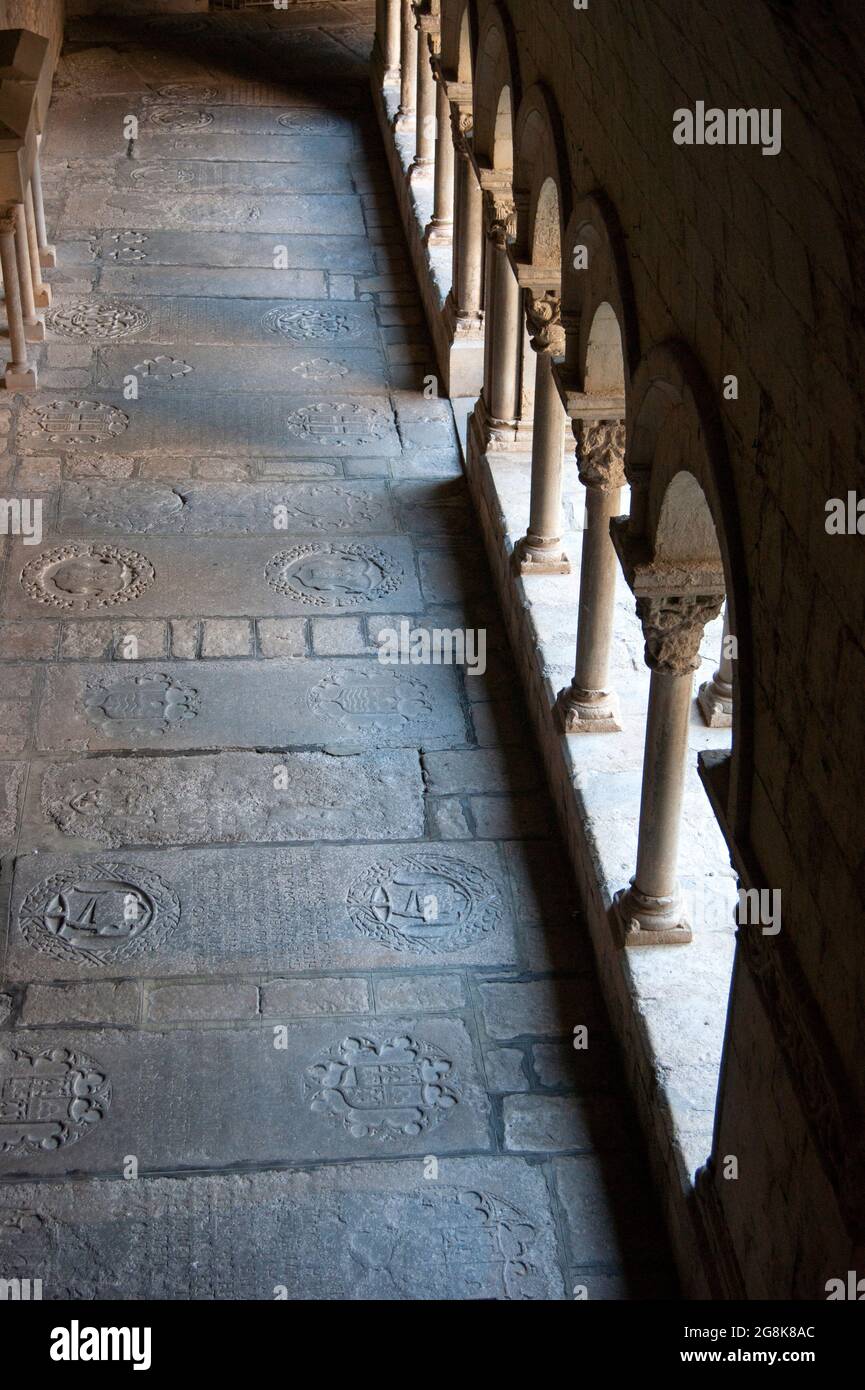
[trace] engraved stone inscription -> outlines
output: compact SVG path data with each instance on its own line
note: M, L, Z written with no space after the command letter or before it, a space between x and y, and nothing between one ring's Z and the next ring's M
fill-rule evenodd
M262 319L263 326L270 331L298 341L309 339L336 339L352 335L352 323L348 315L336 311L307 308L293 309L287 306L279 306L265 313Z
M26 594L37 602L59 608L81 612L109 607L132 600L144 591L156 576L151 563L136 551L124 550L109 544L69 544L39 554L27 563L21 572L20 581Z
M168 355L160 354L152 358L147 358L135 365L134 369L135 373L157 384L168 384L192 372L192 366L183 360Z
M213 113L202 109L188 108L183 106L167 104L151 108L148 114L149 121L161 129L167 129L180 132L202 130L212 126L214 119Z
M111 1084L97 1062L67 1048L56 1048L35 1054L13 1046L0 1045L0 1156L21 1157L52 1151L76 1141L89 1132L106 1115L111 1099Z
M376 600L398 589L402 579L402 569L391 557L375 547L361 544L350 545L310 543L293 547L274 556L265 568L265 577L275 590L313 606L335 608L351 607Z
M90 722L103 733L118 738L132 738L167 732L181 722L194 717L199 709L198 691L181 684L164 672L154 672L109 682L98 682L86 687L84 703Z
M150 321L150 315L140 306L114 302L95 304L84 301L73 305L63 306L51 311L47 317L47 325L52 331L67 337L82 337L102 339L118 339L126 337L146 327Z
M49 443L61 449L70 450L97 445L109 441L126 430L130 424L129 416L119 408L100 402L85 400L56 400L46 404L26 408L19 417L18 438L35 438L41 447Z
M349 1131L353 1138L377 1137L384 1140L418 1136L440 1123L459 1102L459 1094L451 1084L452 1062L436 1047L406 1035L376 1042L366 1038L347 1037L330 1047L325 1056L307 1068L304 1083L312 1112L324 1114Z
M341 668L326 677L309 691L307 699L311 710L326 719L328 724L352 733L370 732L387 733L396 726L403 727L422 720L433 713L433 703L428 688L418 679L384 668Z
M399 951L409 950L432 954L465 948L496 927L501 919L501 902L494 882L480 867L444 854L421 852L372 865L351 885L345 902L350 918L361 933Z
M287 439L296 439L328 449L348 450L355 446L369 444L386 436L390 427L390 416L382 410L378 412L355 403L319 403L298 408L286 417Z
M180 902L172 890L152 870L111 862L95 861L79 872L57 873L30 890L21 905L18 920L20 932L33 949L65 963L100 966L125 961L144 952L153 952L161 945L180 919Z

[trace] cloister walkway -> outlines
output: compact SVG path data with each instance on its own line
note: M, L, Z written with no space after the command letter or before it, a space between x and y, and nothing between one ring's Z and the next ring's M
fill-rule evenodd
M6 541L0 633L3 697L0 834L8 912L0 1038L0 1275L42 1278L44 1298L604 1299L673 1297L675 1287L576 902L477 538L449 403L429 390L435 371L368 95L372 5L346 0L325 7L146 21L72 20L44 154L46 197L58 258L37 393L1 401L7 490L42 502L42 536ZM487 667L378 659L411 630L469 633Z

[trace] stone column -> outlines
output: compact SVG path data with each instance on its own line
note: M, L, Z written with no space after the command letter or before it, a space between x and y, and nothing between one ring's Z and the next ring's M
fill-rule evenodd
M48 244L48 238L44 207L40 160L38 151L32 174L32 192L38 241L40 264L45 268L52 268L56 266L56 251L54 247Z
M456 330L479 328L482 323L483 223L481 190L469 153L467 137L472 127L471 113L451 107L451 124L455 154L455 219L453 245L453 281L450 295Z
M15 228L15 246L25 337L28 342L42 342L45 336L45 325L36 312L30 257L30 250L24 205L17 202L14 206Z
M486 216L486 326L484 364L484 383L480 406L486 445L491 447L513 445L519 424L521 350L522 346L522 318L519 286L508 256L507 248L516 231L516 215L514 201L506 196L487 192L484 200Z
M416 104L418 35L416 27L414 10L410 0L401 0L402 6L401 19L400 74L400 104L394 120L394 130L399 131L409 131L414 129Z
M43 282L41 276L41 263L32 189L28 184L25 197L25 219L33 285L34 301L37 308L46 308L51 305L51 288Z
M532 347L536 355L536 365L532 449L530 518L527 532L515 548L515 562L521 574L565 574L570 572L570 563L562 548L562 496L565 414L552 371L552 358L564 352L564 332L560 320L560 300L557 293L549 291L539 298L526 291L526 313Z
M453 234L454 184L455 179L454 160L454 149L449 102L444 81L438 71L435 75L436 95L436 119L437 123L435 153L434 206L432 218L425 229L424 240L430 246L450 242Z
M586 521L582 545L575 675L570 686L560 691L556 706L560 727L567 733L620 731L618 700L607 684L614 615L617 557L609 535L610 518L619 514L621 493L624 483L625 421L620 419L593 421L576 419L572 422L577 445L579 477L586 489Z
M613 904L624 931L626 945L676 944L691 941L691 928L684 917L677 877L677 864L693 677L699 665L699 648L705 624L720 613L723 595L666 596L638 597L637 610L646 640L645 659L652 672L646 729L636 872L628 889L619 891Z
M417 51L416 140L415 158L408 173L413 178L428 178L434 172L436 137L436 87L431 64L431 38L438 21L429 14L416 8Z
M719 665L711 680L705 683L700 687L697 698L699 707L705 721L709 727L731 727L733 722L733 673L732 660L727 654L730 635L728 613L725 608L723 633Z
M8 390L34 390L37 384L36 370L28 365L26 343L21 302L15 241L15 216L11 211L0 218L0 265L2 269L6 313L12 358L5 366L5 383Z

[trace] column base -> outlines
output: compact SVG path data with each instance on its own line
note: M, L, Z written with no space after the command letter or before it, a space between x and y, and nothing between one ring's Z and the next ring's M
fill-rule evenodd
M50 269L56 268L57 260L56 248L50 244L39 248L39 262L42 267Z
M406 176L409 183L420 182L428 182L434 177L434 161L428 160L419 161L415 159L408 168Z
M426 226L423 236L423 241L426 246L452 245L453 237L453 220L438 220L434 217Z
M42 320L38 319L29 323L25 321L24 326L24 333L25 341L32 343L40 343L44 341L46 332L45 325Z
M50 286L43 284L38 290L34 288L34 300L38 308L47 308L51 306L52 300L52 291Z
M394 118L392 127L395 133L406 133L415 131L416 127L415 112L402 112L398 110Z
M35 367L25 366L16 366L13 362L6 363L4 378L6 389L10 391L31 391L37 389L37 371Z
M490 415L482 392L470 416L470 428L480 454L513 451L522 446L523 441L520 435L520 427L521 423L520 419L503 420Z
M571 573L571 565L567 556L556 541L547 548L542 548L529 540L527 535L521 539L514 548L513 563L517 572L522 575L563 575Z
M732 727L733 721L733 696L713 679L700 686L697 697L697 701L705 723L712 728Z
M652 898L645 895L636 888L632 881L631 886L618 892L613 899L612 912L621 934L622 944L628 947L686 944L692 941L692 931L689 923L684 919L681 900L678 896L666 898Z
M621 727L618 699L612 691L585 691L572 684L558 692L554 710L557 725L565 734L621 732Z

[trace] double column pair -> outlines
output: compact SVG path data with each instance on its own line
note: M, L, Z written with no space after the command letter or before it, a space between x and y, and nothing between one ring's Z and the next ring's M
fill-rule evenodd
M30 178L23 191L23 199L8 203L0 213L0 255L11 356L5 367L5 384L9 390L33 390L37 383L36 368L28 363L27 344L44 341L45 325L37 310L50 306L51 288L42 282L41 269L56 264L54 249L48 245L38 154Z

